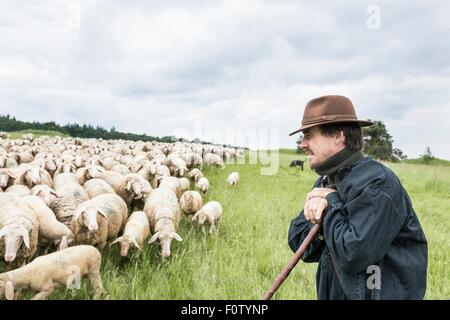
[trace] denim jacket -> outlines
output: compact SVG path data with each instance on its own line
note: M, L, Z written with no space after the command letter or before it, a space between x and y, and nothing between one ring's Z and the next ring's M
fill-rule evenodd
M362 160L339 170L336 181L337 192L331 193L327 196L328 204L319 234L302 257L303 262L319 262L316 278L318 299L423 299L426 288L427 264L427 242L419 221L414 211L409 197L396 175L387 167L367 156ZM314 224L305 220L303 210L291 223L288 236L288 245L295 252ZM323 177L320 177L313 187L322 187Z

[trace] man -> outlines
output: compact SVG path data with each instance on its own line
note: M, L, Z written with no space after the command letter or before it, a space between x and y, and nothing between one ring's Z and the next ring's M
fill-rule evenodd
M362 127L373 123L358 119L351 101L346 97L334 95L322 97L309 101L305 108L301 128L289 135L303 131L304 137L300 146L308 155L309 165L321 176L307 196L304 208L298 217L292 220L289 231L288 242L292 250L296 251L314 224L323 223L319 233L302 257L304 262L319 262L316 278L318 299L421 299L425 296L427 265L427 242L408 195L398 178L389 168L362 153L363 146Z

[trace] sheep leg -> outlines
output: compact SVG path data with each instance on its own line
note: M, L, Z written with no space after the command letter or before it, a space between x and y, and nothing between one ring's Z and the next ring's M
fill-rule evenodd
M46 300L49 295L53 292L54 288L54 287L53 283L51 283L42 288L41 288L40 292L35 295L32 299L33 300Z
M203 224L201 227L202 233L205 234L206 233L205 229L205 225Z
M215 230L216 232L216 236L219 232L220 224L220 219L218 219L217 222Z
M98 300L100 297L103 291L103 287L101 279L100 274L99 272L93 272L91 273L90 273L89 277L93 291L93 298L94 300Z
M214 229L215 231L214 218L210 218L212 219L209 219L210 226L209 233L212 234L213 234Z

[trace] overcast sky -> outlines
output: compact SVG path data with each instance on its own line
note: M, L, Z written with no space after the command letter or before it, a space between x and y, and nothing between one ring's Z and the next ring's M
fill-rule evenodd
M190 139L197 135L208 140L208 130L213 129L226 136L226 132L243 135L237 129L260 134L277 130L275 145L294 148L296 137L288 137L289 133L299 126L304 107L308 100L326 94L343 94L353 101L359 118L383 120L394 139L394 147L401 148L410 158L419 156L428 144L436 156L450 160L450 3L443 1L338 1L277 1L238 0L234 1L105 1L32 1L0 0L0 113L13 115L20 120L88 123L118 130L159 136L184 134Z

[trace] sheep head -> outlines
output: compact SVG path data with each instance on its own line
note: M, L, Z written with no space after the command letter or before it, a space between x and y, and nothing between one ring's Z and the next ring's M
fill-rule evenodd
M85 227L92 233L96 232L99 228L98 221L98 216L99 214L103 216L107 219L108 219L108 217L104 210L100 208L90 207L92 208L86 207L84 208L78 208L75 213L74 215L74 219L75 221L79 221L81 225Z
M123 235L115 240L112 244L119 243L121 248L120 253L121 251L121 256L125 257L126 256L128 255L128 252L131 246L134 245L138 250L142 251L142 249L139 245L136 240L128 235Z
M4 260L9 263L14 261L16 257L17 253L23 243L27 249L30 249L30 241L29 232L27 228L22 225L13 223L6 226L0 229L0 239L4 238L5 244L5 249Z
M154 234L151 238L148 243L152 243L158 239L161 246L161 253L163 258L169 257L171 254L170 247L172 239L174 239L178 241L182 241L182 238L174 231L158 231L158 232Z

